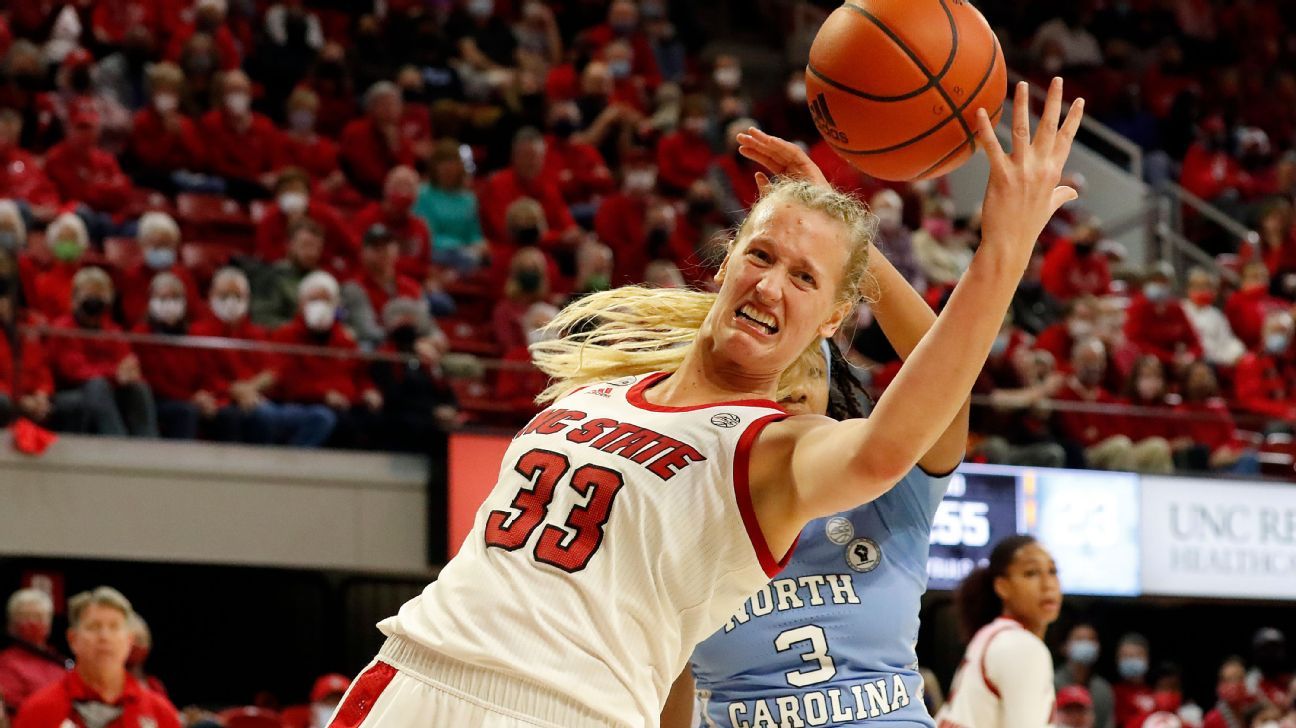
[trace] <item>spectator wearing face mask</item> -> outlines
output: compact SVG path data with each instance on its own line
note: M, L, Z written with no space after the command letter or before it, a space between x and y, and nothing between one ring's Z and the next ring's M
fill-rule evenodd
M257 225L255 255L263 263L273 263L283 259L291 242L290 230L301 221L312 221L319 229L324 247L321 252L321 264L336 272L345 272L357 264L360 246L358 237L333 206L311 194L310 178L301 168L289 167L280 171L274 186L274 202L268 206Z
M523 325L522 318L534 303L545 301L550 293L546 258L543 252L533 247L526 247L519 250L513 255L509 265L509 274L504 291L504 297L497 303L493 313L495 340L504 352L527 344L526 330Z
M1253 348L1238 361L1234 374L1234 404L1242 410L1286 423L1296 422L1296 369L1290 363L1293 332L1292 316L1284 311L1274 311L1265 318L1262 331L1261 343Z
M227 193L234 198L244 200L265 198L274 184L276 171L283 166L285 145L283 136L270 119L252 110L252 84L246 74L239 70L229 70L219 76L218 85L219 105L201 117L200 127L207 149L208 170L225 180Z
M1100 652L1097 630L1091 624L1079 623L1070 628L1064 648L1065 661L1055 672L1055 686L1060 691L1070 686L1077 686L1087 690L1091 698L1094 717L1093 728L1114 728L1114 699L1111 685L1094 671Z
M1049 352L1061 365L1064 371L1070 371L1070 355L1076 343L1098 333L1099 308L1095 298L1088 296L1080 296L1067 303L1065 316L1062 320L1047 327L1039 335L1035 343L1035 348Z
M708 103L704 96L685 96L681 105L679 126L676 130L662 137L658 145L657 164L664 191L668 194L683 195L694 182L704 177L711 165L714 155L710 141L706 136L710 125Z
M110 153L116 154L130 127L130 113L103 84L101 66L90 52L82 48L73 48L63 59L55 75L56 91L41 94L38 100L39 115L37 123L43 137L53 139L71 130L73 115L93 112L98 119L101 136L97 141Z
M9 715L16 714L30 696L48 685L58 682L68 670L70 661L54 649L49 643L53 617L53 604L48 594L38 589L26 588L14 592L7 601L7 631L12 642L0 652L0 693L4 698L4 706Z
M725 154L717 155L708 174L718 194L717 199L722 209L729 213L732 224L738 224L760 195L754 174L764 168L739 153L739 134L748 132L756 126L755 120L748 118L738 118L727 124L724 131Z
M242 61L238 44L226 21L227 11L227 0L198 0L195 7L193 22L180 21L174 28L165 55L166 60L178 63L183 58L185 49L192 38L201 35L211 39L215 50L219 69L226 71L237 69Z
M120 332L121 328L109 317L113 296L113 287L109 275L101 268L89 267L78 272L73 280L72 313L55 320L51 327L68 331L68 335L51 334L46 341L58 390L54 397L56 409L68 413L69 430L113 436L157 437L158 431L152 392L142 375L139 360L126 342L119 339L94 337L93 334Z
M183 70L171 63L159 63L150 67L147 76L150 97L149 104L135 112L128 148L131 172L140 184L165 191L177 190L175 173L183 171L192 172L206 168L204 141L194 121L187 116L182 107L185 100L185 80Z
M1135 443L1150 438L1160 438L1168 441L1176 462L1183 466L1188 463L1192 442L1187 438L1181 436L1182 429L1177 421L1172 417L1164 365L1155 356L1144 354L1136 359L1124 384L1123 392L1126 402L1136 409L1124 417L1123 432Z
M528 197L538 202L543 210L547 227L556 234L555 243L575 245L580 232L563 198L557 181L544 175L545 145L543 136L534 128L527 127L517 132L513 141L511 163L509 167L496 172L489 177L479 192L478 198L481 205L482 221L488 237L501 239L505 237L507 212L514 202L524 197Z
M548 115L548 133L545 137L545 156L542 174L557 181L564 200L573 208L575 217L590 219L598 205L598 197L615 190L615 181L602 154L581 134L581 111L573 101L560 101L551 104Z
M154 393L159 431L164 438L189 440L197 437L200 420L207 420L215 416L218 406L217 401L210 389L205 363L206 351L179 344L139 343L134 346L144 378ZM189 319L185 285L175 274L163 271L155 275L148 287L147 316L133 328L135 333L165 336L186 336L189 332Z
M44 269L34 268L26 276L31 282L29 287L24 280L29 307L46 320L55 320L71 312L70 304L74 277L86 262L89 240L84 222L73 213L64 213L51 222L46 231L46 241L52 260Z
M1093 701L1087 689L1078 685L1071 685L1057 690L1056 705L1056 721L1055 725L1059 728L1095 728L1095 719Z
M1225 305L1224 312L1234 332L1246 347L1253 350L1262 343L1262 328L1269 313L1276 310L1284 310L1289 307L1285 302L1269 295L1270 279L1268 270L1263 262L1255 261L1244 265L1240 288L1229 296Z
M429 179L421 184L413 212L424 220L432 234L433 244L432 258L434 263L451 268L463 275L472 274L486 263L487 244L482 234L477 199L472 190L472 178L465 166L456 141L444 138L436 146L429 163Z
M10 198L19 201L36 220L47 221L54 217L61 203L59 192L36 157L21 147L22 117L11 108L0 109L0 198Z
M1247 710L1256 703L1256 696L1249 690L1246 680L1246 666L1241 657L1231 656L1226 658L1219 669L1216 693L1218 700L1214 707L1205 715L1202 728L1231 728L1248 724L1246 719Z
M1202 355L1203 349L1192 324L1179 301L1173 294L1170 275L1165 269L1156 269L1148 276L1140 293L1135 295L1127 312L1125 330L1126 338L1143 353L1157 357L1164 364L1181 368Z
M445 30L448 37L458 39L458 55L472 70L480 73L514 67L516 63L517 40L509 24L496 11L494 0L462 0L454 9L446 22Z
M1116 647L1117 673L1120 679L1113 687L1115 728L1139 728L1135 724L1136 719L1154 711L1156 706L1153 690L1147 679L1150 662L1149 646L1146 638L1136 632L1124 635Z
M54 416L51 397L54 390L52 377L40 338L35 333L17 329L19 325L30 323L30 317L18 308L19 292L16 263L12 253L0 248L0 427L5 427L17 416L23 416L35 422L48 425L48 421Z
M68 642L76 659L74 667L63 675L59 681L45 687L29 698L14 720L13 728L55 728L80 722L111 728L131 728L153 724L161 728L180 728L177 709L164 697L149 690L131 676L126 668L132 642L129 621L133 612L129 601L117 590L102 586L69 599L69 617Z
M279 357L273 400L300 405L326 405L337 415L337 421L330 442L340 446L363 445L363 438L377 431L377 414L383 406L382 396L370 381L365 363L357 358L324 356L312 354L287 354ZM303 279L298 289L299 315L272 333L271 340L281 344L330 348L344 352L358 352L356 341L337 318L340 299L339 287L332 275L318 270Z
M299 85L288 97L285 110L287 127L284 132L285 146L285 163L305 171L313 181L318 183L327 191L337 190L346 180L339 167L339 148L335 141L318 133L315 128L320 102L318 95L308 88Z
M158 273L169 273L183 283L187 308L193 318L203 313L203 305L198 286L191 273L179 260L179 249L181 241L181 231L175 221L166 212L147 212L140 218L138 236L142 259L125 268L114 271L116 289L121 291L120 304L123 321L132 325L143 320L148 311L150 283Z
M870 208L877 217L879 224L876 243L879 248L887 251L887 257L907 281L919 292L926 290L927 282L914 256L912 240L913 233L903 222L904 202L900 195L892 189L883 189L873 195L870 202Z
M1132 471L1150 473L1170 473L1173 469L1172 451L1168 440L1158 436L1142 436L1136 441L1126 433L1131 428L1125 417L1114 410L1123 402L1102 385L1107 363L1106 347L1098 338L1088 338L1077 343L1072 354L1072 374L1056 395L1056 400L1077 404L1073 409L1058 408L1057 417L1060 432L1070 445L1082 447L1089 466L1098 469ZM1095 698L1101 703L1101 698L1095 692Z
M807 144L812 143L819 137L808 105L804 69L798 68L791 73L784 84L756 105L754 116L763 122L767 132L774 136Z
M1188 272L1186 300L1182 302L1183 309L1202 343L1203 357L1213 365L1231 368L1246 351L1246 347L1235 335L1227 318L1216 304L1218 299L1218 281L1210 271L1200 267L1194 267Z
M664 247L669 239L670 231L660 213L655 214L652 227L648 225L649 212L663 204L655 195L657 175L653 165L645 161L629 162L623 169L621 189L605 197L594 219L594 229L599 239L613 250L615 258L615 269L613 280L616 285L636 283L642 280L644 267L651 256L648 247ZM648 240L651 234L655 240Z
M498 401L506 403L521 412L532 413L538 408L534 400L547 385L547 376L532 366L529 347L552 339L555 335L544 328L558 313L557 307L545 302L536 302L529 307L521 320L526 336L526 344L506 348L503 358L505 365L500 371L496 380L495 396Z
M1294 696L1287 691L1293 679L1290 663L1287 658L1285 636L1280 630L1272 627L1264 627L1256 631L1252 641L1252 652L1254 668L1248 675L1248 681L1256 685L1259 694L1276 706L1286 707L1290 705Z
M256 269L253 281L253 295L251 307L251 319L259 325L274 329L295 317L298 309L298 289L301 282L307 275L323 268L324 232L320 225L307 217L290 223L286 231L287 245L284 257L267 267Z
M376 225L380 225L386 229L388 237L396 243L398 253L397 268L403 275L410 277L421 284L428 278L430 271L432 243L431 234L425 221L413 213L413 206L418 193L419 176L411 167L401 166L391 170L385 182L381 201L373 203L356 215L353 222L355 234L362 235Z
M321 676L315 681L310 694L310 723L304 728L327 728L331 717L351 683L350 679L343 675L334 673Z
M1260 469L1256 451L1240 437L1227 400L1220 396L1219 386L1214 371L1208 363L1200 361L1192 364L1183 372L1182 400L1174 409L1183 416L1176 420L1182 436L1190 439L1200 454L1197 468L1246 475L1258 474Z
M1101 238L1101 232L1095 224L1085 223L1075 227L1070 240L1060 240L1051 247L1045 257L1041 274L1041 281L1046 291L1055 298L1064 303L1082 295L1100 296L1109 292L1111 276L1106 258L1096 247Z
M422 287L418 281L398 271L400 243L383 224L375 223L365 233L360 268L353 279L342 286L341 293L342 306L347 310L347 320L361 346L370 350L388 338L380 318L381 313L389 301L397 297L422 300Z
M458 415L457 400L441 373L440 358L448 349L448 342L429 315L424 304L417 298L397 297L387 302L381 313L388 339L379 347L379 352L406 356L402 362L375 361L370 364L370 377L383 397L382 447L405 452L426 453L435 451L444 431L456 427Z
M336 423L336 414L325 405L278 404L267 399L267 393L273 390L277 377L271 355L257 349L232 347L227 349L208 350L205 354L210 387L222 404L210 427L212 435L216 440L259 444L282 443L299 447L318 447L328 440ZM248 316L250 293L248 280L241 270L230 267L221 269L213 277L209 299L211 316L193 324L190 332L195 336L212 336L246 342L263 342L269 339L264 329L251 322Z
M389 171L398 166L412 166L415 160L412 146L402 133L400 123L403 113L403 102L399 89L390 81L380 81L371 86L364 95L365 116L355 119L346 125L340 136L341 166L348 179L361 194L370 199L381 197Z
M134 193L133 183L123 172L114 155L99 148L100 120L98 113L92 109L77 109L70 114L70 127L67 139L51 148L45 158L45 169L63 199L83 204L93 211L110 215L122 212Z
M640 24L640 7L632 0L615 0L609 5L606 23L590 28L587 32L588 39L597 51L602 51L611 43L618 40L624 41L631 52L631 56L628 74L642 78L647 89L654 89L661 81L661 77L651 43Z
M614 256L612 250L602 243L591 241L581 245L577 252L577 268L572 291L569 301L589 294L607 290L613 286L611 282L614 269Z

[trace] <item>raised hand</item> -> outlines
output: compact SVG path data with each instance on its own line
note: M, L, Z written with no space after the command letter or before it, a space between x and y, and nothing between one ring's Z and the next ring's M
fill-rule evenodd
M799 146L753 127L746 131L738 133L739 151L745 157L762 166L772 175L809 181L819 185L829 186L830 184L822 172ZM769 176L764 172L757 172L755 176L759 189L763 192L770 182Z
M1000 145L986 111L980 108L977 113L978 140L985 150L990 162L990 174L984 201L982 220L982 243L1029 251L1053 214L1064 204L1079 197L1072 187L1058 184L1083 114L1084 100L1078 98L1073 102L1063 123L1059 124L1063 92L1062 78L1054 78L1049 88L1047 99L1034 138L1030 135L1028 86L1025 82L1019 83L1015 94L1011 153L1006 153Z

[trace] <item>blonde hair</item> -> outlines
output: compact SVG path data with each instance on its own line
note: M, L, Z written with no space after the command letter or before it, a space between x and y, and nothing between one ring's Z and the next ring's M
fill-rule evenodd
M716 301L717 294L687 289L652 289L640 286L628 286L589 295L568 305L546 328L562 337L531 345L534 364L552 380L536 400L541 403L555 400L577 388L602 381L658 371L677 371ZM868 256L878 223L863 203L851 195L807 182L790 180L771 184L729 243L730 251L742 239L752 217L762 208L781 203L795 203L822 213L841 223L847 229L850 253L838 294L838 303L853 304L868 298L862 290L868 273ZM819 337L815 337L800 357L783 372L777 395L780 399L790 393L799 382L823 364Z
M93 590L80 593L72 597L68 603L69 626L74 629L78 626L86 608L93 605L111 608L120 611L127 620L135 613L128 599L120 591L108 586L99 586Z

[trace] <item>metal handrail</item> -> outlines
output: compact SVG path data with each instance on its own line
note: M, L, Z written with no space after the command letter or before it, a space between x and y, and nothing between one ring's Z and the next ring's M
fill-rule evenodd
M1166 181L1165 186L1167 191L1184 203L1241 240L1249 239L1255 233L1237 220L1223 212L1218 208L1174 182Z
M1141 147L1123 135L1106 125L1090 116L1085 116L1081 123L1081 127L1122 152L1128 159L1128 172L1139 180L1143 180L1143 151ZM1047 96L1046 89L1034 84L1029 84L1031 98L1038 102L1043 103ZM1010 69L1007 74L1012 85L1027 79L1024 76Z

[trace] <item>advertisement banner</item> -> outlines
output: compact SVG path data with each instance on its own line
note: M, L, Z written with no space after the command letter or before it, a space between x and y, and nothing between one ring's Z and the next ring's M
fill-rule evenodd
M1013 468L964 464L952 478L945 497L940 504L933 522L928 563L929 589L952 590L974 568L985 562L998 541L1017 532L1017 499L1018 470Z
M1140 592L1139 528L1139 478L1131 473L1040 469L1024 469L1021 476L1019 502L1021 531L1035 536L1054 555L1064 593L1107 596L1137 596Z
M1142 558L1145 594L1271 599L1296 599L1296 487L1283 484L1147 476L1142 479Z

